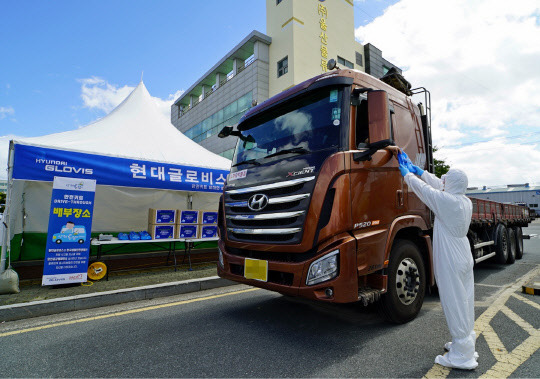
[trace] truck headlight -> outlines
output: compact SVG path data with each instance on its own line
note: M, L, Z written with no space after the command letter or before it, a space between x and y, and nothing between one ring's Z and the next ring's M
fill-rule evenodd
M338 272L338 266L339 250L335 250L322 257L312 263L309 268L307 277L306 281L306 285L312 285L316 284L332 279L337 276Z
M221 250L218 245L218 261L221 268L224 268L224 265L223 254Z

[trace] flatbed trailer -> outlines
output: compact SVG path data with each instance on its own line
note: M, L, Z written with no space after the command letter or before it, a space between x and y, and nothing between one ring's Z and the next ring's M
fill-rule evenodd
M526 227L532 220L531 216L527 207L511 204L501 203L484 199L470 198L473 205L472 219L468 236L471 246L471 250L476 263L495 257L496 261L501 264L508 263L512 263L517 259L521 259L523 255L523 238L522 227Z

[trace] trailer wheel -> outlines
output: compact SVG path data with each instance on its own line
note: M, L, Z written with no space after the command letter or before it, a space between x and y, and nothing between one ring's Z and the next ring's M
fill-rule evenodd
M416 317L422 306L424 298L426 285L426 278L423 260L418 247L413 242L406 240L396 240L392 248L390 255L390 260L388 268L388 288L387 293L383 295L378 303L379 311L386 320L394 323L401 324L411 321Z
M522 259L524 251L523 250L523 239L522 228L520 227L515 227L514 230L515 230L516 246L516 259Z
M505 226L501 224L499 224L496 229L495 234L495 240L496 244L495 248L496 252L496 261L501 264L505 264L508 259L508 237L507 230Z
M508 228L508 258L506 263L508 264L512 264L515 262L516 258L516 239L515 230L512 228Z

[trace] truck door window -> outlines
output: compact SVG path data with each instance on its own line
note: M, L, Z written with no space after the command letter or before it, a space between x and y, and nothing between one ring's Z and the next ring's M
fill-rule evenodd
M357 107L356 112L356 144L357 148L363 148L368 147L369 143L369 126L368 111L367 100L363 99Z

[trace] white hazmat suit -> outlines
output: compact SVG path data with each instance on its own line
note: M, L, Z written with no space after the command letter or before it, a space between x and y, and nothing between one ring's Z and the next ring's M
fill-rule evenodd
M444 366L463 369L473 369L478 366L475 348L476 335L474 331L474 295L473 260L467 234L472 214L472 203L465 195L468 183L467 175L462 171L457 169L450 169L448 173L440 179L426 171L422 173L421 180L411 173L405 175L404 180L412 191L434 212L435 216L433 235L433 260L434 272L439 291L441 303L452 338L452 342L445 345L449 353L437 356L434 362Z

